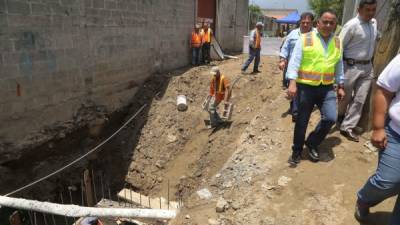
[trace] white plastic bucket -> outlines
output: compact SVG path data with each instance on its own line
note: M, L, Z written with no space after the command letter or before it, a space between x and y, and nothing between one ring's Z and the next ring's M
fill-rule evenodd
M178 95L177 98L177 107L179 111L186 111L188 107L187 104L187 99L185 95Z

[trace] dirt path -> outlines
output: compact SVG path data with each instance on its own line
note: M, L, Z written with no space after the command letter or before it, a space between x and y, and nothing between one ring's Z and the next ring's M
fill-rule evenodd
M214 132L204 129L203 119L207 119L207 114L201 111L200 106L207 92L208 76L208 67L195 68L173 78L164 96L152 105L147 123L142 130L142 134L135 152L127 179L134 187L146 194L166 197L168 180L174 199L181 195L185 205L179 217L170 224L239 224L292 225L345 225L358 224L353 218L353 210L357 191L376 167L377 154L364 147L365 139L358 143L349 142L341 137L337 131L333 131L321 147L325 152L322 156L323 162L313 163L305 159L297 168L290 168L286 162L290 154L293 131L293 125L290 118L283 115L289 106L280 87L281 76L276 67L277 58L263 57L262 72L254 81L250 81L247 76L240 81L233 97L235 108L232 126ZM373 209L373 224L380 225L385 224L394 203L392 199ZM241 59L222 62L220 66L223 72L232 78L239 76ZM177 113L175 105L175 97L180 93L187 95L190 101L189 110L183 113ZM213 194L210 199L200 199L196 191L205 188ZM313 116L310 128L314 127L319 118L317 110ZM220 213L216 213L217 202L224 206Z

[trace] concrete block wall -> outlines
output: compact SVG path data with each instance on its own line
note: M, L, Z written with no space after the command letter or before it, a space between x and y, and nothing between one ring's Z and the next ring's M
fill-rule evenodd
M189 37L194 21L195 1L190 0L22 0L0 0L0 145L1 163L14 158L21 154L18 150L46 141L69 127L86 123L77 117L88 105L99 107L110 113L128 104L144 80L154 73L185 66L189 63Z
M243 40L243 36L248 35L247 26L248 28L248 8L249 0L217 0L217 18L216 20L217 24L216 33L216 37L224 50L237 52L242 50Z

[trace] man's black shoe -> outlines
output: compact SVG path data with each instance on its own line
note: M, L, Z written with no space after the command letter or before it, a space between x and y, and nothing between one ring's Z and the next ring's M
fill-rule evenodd
M288 162L291 166L295 166L300 163L301 159L301 152L299 152L293 151L292 155L289 157Z
M306 145L308 149L308 154L311 160L315 162L319 161L319 153L317 148L312 146L308 144L306 144Z
M348 140L356 142L359 142L359 138L357 134L356 134L351 130L346 131L340 130L340 134L346 137Z
M370 214L369 210L369 207L363 207L361 206L357 203L356 202L354 217L355 215L356 220L361 223L366 222L368 218L369 212Z
M261 73L261 71L257 70L253 70L252 74L253 73Z

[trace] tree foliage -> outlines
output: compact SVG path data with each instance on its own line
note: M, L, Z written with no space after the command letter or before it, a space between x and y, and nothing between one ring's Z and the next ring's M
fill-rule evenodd
M261 9L258 5L252 4L250 5L249 5L250 23L250 27L256 26L254 25L259 21L263 22L263 13Z
M337 13L339 22L340 24L342 17L343 14L344 0L308 0L311 8L315 13L317 17L323 9L331 9L335 11Z

